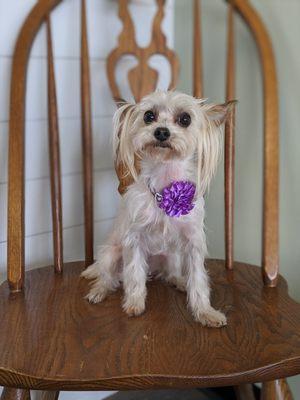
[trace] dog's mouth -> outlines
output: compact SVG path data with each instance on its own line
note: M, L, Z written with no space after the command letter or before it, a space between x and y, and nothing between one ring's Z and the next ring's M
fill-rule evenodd
M148 142L145 146L144 144L142 151L147 151L147 150L151 152L152 151L156 149L166 149L175 150L169 141L162 141L164 142L156 141L150 141L152 142Z
M170 143L168 142L155 142L153 145L153 147L165 148L172 149L172 147Z
M143 154L143 152L144 152L149 155L155 157L163 157L163 159L166 157L170 157L175 156L177 152L172 144L168 141L158 142L160 141L152 141L145 144L141 150Z
M175 146L168 141L158 142L160 141L151 141L144 145L142 149L141 150L141 158L143 158L143 153L147 154L148 156L164 160L167 160L176 157L182 158L182 155L179 150L177 150Z

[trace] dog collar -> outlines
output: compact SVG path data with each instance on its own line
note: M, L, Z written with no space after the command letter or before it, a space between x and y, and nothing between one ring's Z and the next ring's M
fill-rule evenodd
M149 189L156 201L158 205L165 213L167 215L171 217L178 217L189 214L195 205L193 202L195 196L196 186L193 182L187 181L173 181L170 185L162 189L159 193L148 184Z

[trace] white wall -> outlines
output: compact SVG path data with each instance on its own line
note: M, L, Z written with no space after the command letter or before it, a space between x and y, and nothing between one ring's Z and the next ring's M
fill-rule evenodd
M80 66L79 62L80 48L80 0L65 0L52 12L54 49L59 115L60 139L62 158L62 167L64 242L64 257L66 261L84 259L82 182L80 120ZM29 61L27 88L26 139L26 268L52 264L53 259L49 172L48 164L46 55L45 28L43 27L35 40ZM112 116L114 108L105 73L105 60L108 54L117 45L117 36L121 29L121 24L117 16L117 0L87 0L92 91L94 151L95 211L95 246L101 242L112 224L118 203L117 182L113 168L110 141ZM37 0L0 0L0 166L0 280L5 279L7 235L7 168L9 109L9 95L10 73L14 45L19 30L27 14ZM133 0L130 6L137 27L138 43L145 46L150 38L150 24L156 8L154 0ZM173 2L168 0L163 28L172 47L173 39ZM163 61L156 57L151 64L161 70L160 88L166 87L169 79L169 69ZM127 57L118 68L118 81L121 81L124 94L128 99L128 87L124 84L126 70L134 64ZM63 393L60 398L77 399L102 397L99 393Z
M300 214L299 209L300 181L299 177L300 165L299 151L300 147L299 125L300 119L299 109L300 99L300 56L299 49L300 27L299 21L300 11L300 0L249 0L262 17L271 36L276 57L279 83L280 107L280 156L281 160L280 171L280 264L281 272L288 281L291 295L300 302L300 276L299 272L300 254ZM237 109L236 148L236 191L235 255L237 260L260 264L261 256L262 142L262 90L260 68L256 46L247 28L238 17L236 21L237 51L237 98L239 102ZM226 41L226 2L218 0L202 0L203 8L203 35L205 96L214 101L223 101L225 82L224 78ZM176 0L175 23L175 47L183 61L180 88L190 93L192 82L191 73L192 41L192 0ZM207 202L207 226L210 254L214 257L224 257L223 169L220 165L217 176L213 183ZM300 388L300 378L297 377L290 379L296 398Z

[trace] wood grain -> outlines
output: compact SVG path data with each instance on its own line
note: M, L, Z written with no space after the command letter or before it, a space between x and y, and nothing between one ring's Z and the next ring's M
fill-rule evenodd
M30 400L30 391L28 390L21 389L9 388L5 387L3 390L1 397L1 400Z
M49 149L51 192L52 221L53 227L54 270L59 273L62 272L63 264L63 238L62 215L62 202L61 179L61 171L60 154L59 137L58 116L57 105L56 88L53 55L52 37L50 16L46 16L47 38L47 53L48 75L48 127Z
M0 354L0 385L15 386L47 390L68 390L165 388L202 387L237 384L280 378L300 372L300 306L288 297L286 282L280 277L277 288L268 288L263 285L260 268L251 265L235 263L233 271L226 270L224 261L209 260L207 264L212 282L212 304L226 313L229 325L221 329L205 328L193 321L191 313L186 309L186 295L158 281L148 282L147 312L139 318L129 318L121 309L122 291L117 291L101 304L92 306L83 298L88 290L88 282L79 277L85 262L65 264L63 275L53 274L51 266L30 271L26 275L25 293L10 294L6 282L0 288L0 309L1 331Z
M262 384L261 400L293 400L293 397L287 382L285 379L278 379L278 380L266 382Z
M201 23L201 13L200 0L194 0L193 6L194 20L194 27L193 50L193 96L197 98L203 98L203 76L202 53L202 46Z
M233 268L234 258L234 186L235 151L235 137L234 133L235 125L235 107L233 107L225 123L225 139L224 162L224 194L225 216L225 252L226 268L231 269ZM231 1L228 6L228 8L227 58L226 79L226 102L231 101L235 99L235 43L234 20L234 7Z
M82 136L83 158L83 176L84 198L85 231L85 258L86 266L90 265L94 262L93 249L94 240L93 219L93 166L92 123L91 101L90 82L89 57L88 45L87 28L86 5L85 0L81 0L81 109L82 113L81 117L82 123Z
M133 95L136 101L140 101L142 97L155 90L158 79L158 72L149 66L148 62L152 55L160 54L165 57L169 62L171 70L171 81L168 89L174 89L177 82L179 71L179 62L177 56L174 51L167 47L166 37L162 30L162 23L164 16L164 12L165 0L156 0L157 6L157 11L153 21L151 41L147 47L143 48L139 47L136 41L134 25L128 7L128 0L119 0L119 17L123 23L123 28L118 38L118 46L108 55L106 67L109 85L114 99L119 100L122 96L116 81L115 72L117 64L123 56L129 54L135 56L138 63L134 68L129 71L128 76L129 84ZM121 194L125 192L126 188L134 181L124 165L121 162L116 169L120 184L118 189Z

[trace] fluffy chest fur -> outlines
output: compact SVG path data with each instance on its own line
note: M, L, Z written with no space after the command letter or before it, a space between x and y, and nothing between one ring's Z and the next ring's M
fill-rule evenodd
M120 231L121 237L121 242L130 246L136 240L143 242L145 251L150 254L160 254L173 249L179 246L184 246L186 241L190 237L195 233L195 220L201 221L204 216L203 198L195 198L195 208L187 215L176 217L171 217L167 215L160 209L154 196L150 191L155 191L159 192L173 181L185 180L194 181L195 177L194 172L195 168L192 160L187 160L183 161L176 161L161 163L156 163L144 161L139 179L130 187L124 197L123 211L121 219L123 226Z

